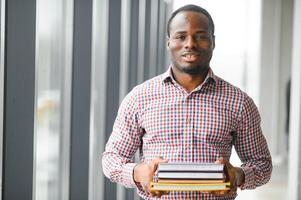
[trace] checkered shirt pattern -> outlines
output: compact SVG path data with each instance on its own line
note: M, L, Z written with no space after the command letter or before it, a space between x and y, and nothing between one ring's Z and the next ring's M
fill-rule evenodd
M259 113L252 99L245 93L215 75L210 68L203 83L189 93L175 81L170 68L167 72L147 81L136 87L125 97L120 106L116 120L114 124L112 133L106 145L102 160L104 174L112 181L119 183L127 187L136 187L140 196L144 199L159 199L147 195L138 183L133 181L133 168L138 164L133 161L134 154L139 150L139 156L140 162L148 163L153 159L160 156L171 162L203 162L207 163L214 162L220 157L230 159L233 144L242 162L241 166L245 174L245 181L240 189L253 189L266 183L270 179L272 168L271 158L266 141L260 127L260 118ZM163 195L160 199L180 199L225 200L235 199L237 194L233 194L219 197L210 193L192 192L171 192L167 195Z

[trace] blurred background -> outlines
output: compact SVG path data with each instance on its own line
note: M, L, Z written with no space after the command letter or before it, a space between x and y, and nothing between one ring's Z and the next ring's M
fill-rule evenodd
M215 23L216 46L211 64L214 73L242 89L251 96L258 107L262 118L262 128L272 155L274 167L271 182L255 190L239 191L238 200L297 200L301 199L300 168L301 99L301 37L301 0L129 0L1 0L0 82L0 146L1 196L3 200L27 199L42 200L139 200L135 190L112 183L103 175L101 167L101 156L106 142L110 135L119 104L125 95L136 85L165 71L170 63L166 49L166 23L172 11L186 4L200 5L209 11ZM241 165L234 149L230 161L235 165Z

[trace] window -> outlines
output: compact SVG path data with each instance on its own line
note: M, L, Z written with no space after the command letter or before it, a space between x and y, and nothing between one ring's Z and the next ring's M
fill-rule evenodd
M37 0L36 45L36 82L35 123L35 153L34 167L35 165L34 178L34 194L36 200L68 199L69 165L70 121L70 106L72 50L72 36L73 4L71 0Z

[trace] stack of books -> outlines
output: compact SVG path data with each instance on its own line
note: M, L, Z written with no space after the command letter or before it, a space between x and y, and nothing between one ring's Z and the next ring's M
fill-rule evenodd
M154 191L213 191L230 190L230 183L225 181L224 164L206 163L160 163L157 170L158 182L151 182L151 190Z

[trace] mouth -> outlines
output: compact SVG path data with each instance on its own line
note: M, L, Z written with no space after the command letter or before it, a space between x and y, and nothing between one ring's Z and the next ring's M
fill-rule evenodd
M182 56L183 60L186 62L194 62L201 56L199 54L195 53L184 53Z

